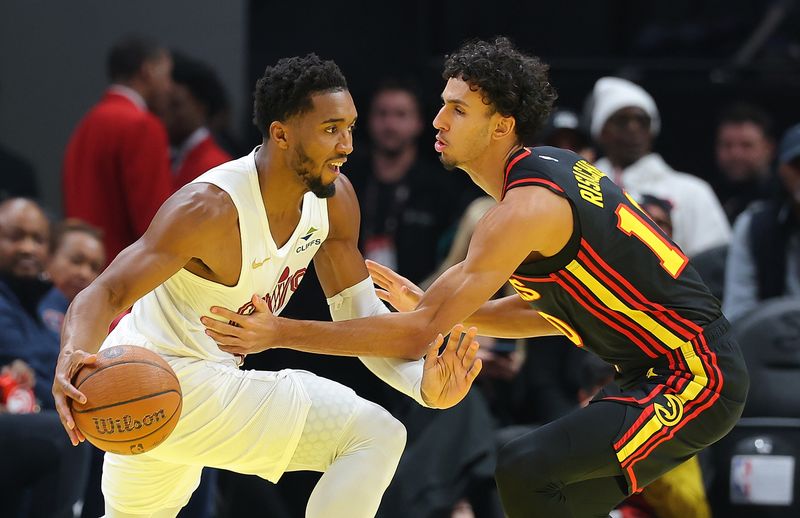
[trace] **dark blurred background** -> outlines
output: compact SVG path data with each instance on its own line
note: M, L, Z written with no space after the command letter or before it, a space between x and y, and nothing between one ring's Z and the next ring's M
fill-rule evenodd
M231 96L233 132L247 149L259 141L250 119L252 85L265 66L283 57L312 51L337 61L346 74L362 114L372 89L386 76L416 79L425 98L428 119L432 118L443 83L439 75L442 57L467 38L509 35L522 49L538 54L551 65L552 81L560 95L559 106L580 109L595 80L604 74L619 74L637 81L653 95L660 108L664 129L655 146L674 167L708 179L712 174L714 126L720 108L734 100L752 101L764 107L774 117L778 134L800 116L797 92L800 85L800 11L793 0L682 0L643 2L628 0L538 2L465 0L384 2L292 2L187 0L123 2L46 2L42 0L4 0L0 5L0 142L34 163L46 203L57 211L60 207L60 165L66 140L80 117L106 86L103 62L109 46L123 34L136 33L149 36L208 62L219 72Z

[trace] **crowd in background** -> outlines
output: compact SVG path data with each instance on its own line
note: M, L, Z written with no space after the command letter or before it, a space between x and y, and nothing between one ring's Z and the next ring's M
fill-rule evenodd
M247 148L230 136L226 92L213 70L198 60L137 38L123 40L108 53L109 88L76 126L63 158L64 218L57 218L38 203L33 171L22 159L0 150L0 381L0 450L15 468L0 470L3 516L101 516L103 499L99 491L99 452L86 445L72 449L55 412L50 393L64 315L71 300L98 275L113 258L142 235L159 206L177 189ZM630 194L683 251L718 298L732 323L748 317L768 299L800 296L800 126L774 128L770 115L752 104L736 103L719 115L714 152L718 170L709 183L691 172L676 171L655 149L661 123L657 100L631 80L602 76L590 91L582 114L560 106L534 144L569 148L591 161ZM383 405L407 426L408 446L379 513L379 517L502 517L492 479L496 446L585 404L614 376L613 368L562 339L549 337L524 341L481 339L484 368L474 391L457 407L440 413L419 407L370 378L357 362L273 351L249 358L246 367L276 370L281 366L310 369L352 386L359 394ZM361 122L363 134L344 171L353 183L362 211L360 245L364 257L386 264L423 287L464 257L474 224L494 203L459 172L445 172L421 137L428 121L416 85L407 78L387 78L373 93ZM300 516L309 474L289 478L277 486L248 477L206 469L201 486L181 516L238 516L257 505L275 517ZM712 510L704 489L711 483L707 459L694 459L622 505L621 516L709 516ZM310 272L284 315L328 319L328 310Z

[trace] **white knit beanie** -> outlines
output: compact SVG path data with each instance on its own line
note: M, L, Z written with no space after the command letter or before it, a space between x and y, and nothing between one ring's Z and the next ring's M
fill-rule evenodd
M651 95L634 83L625 79L614 77L603 77L596 82L593 89L593 95L590 131L593 138L597 138L606 122L618 110L629 107L638 107L645 111L651 118L651 133L656 136L660 129L660 116L655 102Z

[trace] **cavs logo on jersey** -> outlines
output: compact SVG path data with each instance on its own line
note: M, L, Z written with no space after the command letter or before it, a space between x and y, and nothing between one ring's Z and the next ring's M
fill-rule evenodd
M282 272L275 287L272 292L267 294L263 297L270 311L274 313L282 309L288 299L287 295L296 291L307 269L302 268L292 273L287 266ZM250 300L239 308L237 313L241 315L249 315L256 309ZM231 320L230 325L236 325Z
M657 402L653 404L656 417L663 425L669 427L673 426L679 422L683 416L683 403L679 397L673 394L665 394L664 397L666 399L667 405L663 405Z

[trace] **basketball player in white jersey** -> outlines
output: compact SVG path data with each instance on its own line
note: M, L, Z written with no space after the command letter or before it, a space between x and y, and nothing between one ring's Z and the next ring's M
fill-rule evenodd
M324 472L308 501L306 517L352 518L373 517L394 472L405 443L405 428L382 408L355 395L351 389L303 371L264 372L238 369L242 359L221 350L206 332L200 318L220 318L208 312L212 306L234 307L242 314L267 308L278 314L295 291L312 257L334 319L340 320L388 312L376 294L357 246L360 211L350 183L339 171L352 149L352 130L357 114L345 81L336 64L311 56L284 59L267 69L255 88L255 122L264 135L263 143L249 155L211 170L172 196L160 209L144 236L120 254L105 272L76 298L66 316L53 393L64 426L74 445L85 439L74 425L66 398L85 400L69 381L82 364L93 363L98 348L121 344L139 345L160 353L170 364L180 380L184 399L181 418L170 438L149 453L127 456L105 454L102 481L107 517L174 517L199 483L202 466L212 466L277 481L284 471L309 470ZM447 408L462 399L480 370L474 327L457 343L463 329L455 327L452 341L438 357L441 335L435 339L425 360L418 344L376 342L370 356L361 359L379 377L425 406ZM106 338L111 319L133 303L133 309Z

